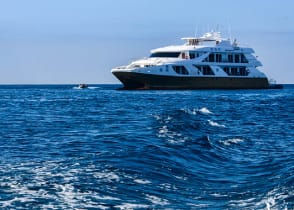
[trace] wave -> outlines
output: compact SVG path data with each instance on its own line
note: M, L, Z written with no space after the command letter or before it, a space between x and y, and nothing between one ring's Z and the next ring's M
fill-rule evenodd
M162 205L160 206L171 204L165 199L163 199L153 195L148 195L147 193L146 198L148 200L153 204L158 205Z
M226 126L218 123L211 120L208 120L209 125L213 126L214 127L218 127L225 128Z
M95 86L91 87L84 88L78 87L73 87L73 89L78 90L91 89L100 89L100 87L96 87Z
M237 200L233 200L229 201L228 206L238 209L242 208L243 209L264 209L268 210L273 209L288 209L287 205L288 206L292 209L290 203L284 201L289 200L293 197L293 190L290 190L283 187L279 188L277 188L272 190L268 192L263 196L259 197L259 196L252 198Z
M113 172L95 172L93 175L95 178L100 179L104 181L111 182L116 181L117 183L120 179L120 177L118 175Z
M212 112L205 107L202 108L198 110L198 111L203 114L214 114Z
M185 108L180 110L183 111L185 113L192 115L202 114L207 115L213 114L213 112L211 112L208 108L204 107L203 107L199 109L192 108L194 109Z
M124 203L123 204L114 206L116 208L124 210L135 209L145 209L149 208L149 205L141 204L140 204Z
M157 136L160 138L166 138L168 143L173 144L179 144L184 143L187 138L182 136L182 134L178 132L167 129L169 128L165 125L159 128Z
M134 182L140 184L151 184L151 181L143 179L134 179Z
M100 87L88 87L88 89L100 89Z
M220 142L226 146L229 146L233 144L238 144L244 142L244 139L238 138L232 138L230 139L229 139L221 141Z

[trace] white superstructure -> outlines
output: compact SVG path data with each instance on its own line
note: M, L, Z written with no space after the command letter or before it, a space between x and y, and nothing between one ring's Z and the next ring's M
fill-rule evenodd
M253 54L255 50L245 47L239 47L235 40L232 44L229 39L222 39L220 32L209 32L199 38L195 37L181 38L187 42L182 45L170 46L159 48L152 50L149 58L144 58L133 62L126 66L122 66L112 69L112 73L124 84L126 88L161 89L166 89L189 88L195 89L200 88L266 88L268 85L267 76L256 68L262 65ZM221 84L231 82L233 84ZM214 78L215 82L211 82Z

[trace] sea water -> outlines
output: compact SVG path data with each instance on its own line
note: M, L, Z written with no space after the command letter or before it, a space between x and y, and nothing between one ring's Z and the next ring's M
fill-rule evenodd
M217 90L161 91L121 91L116 89L120 86L93 85L88 89L78 89L70 85L63 86L0 86L0 208L7 209L194 209L294 209L294 87L290 85L280 90Z

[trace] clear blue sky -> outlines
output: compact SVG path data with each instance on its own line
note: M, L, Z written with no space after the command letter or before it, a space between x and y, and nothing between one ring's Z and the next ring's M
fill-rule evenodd
M229 26L231 29L233 38L237 38L238 42L254 48L264 66L262 70L270 77L281 83L294 83L294 71L292 62L294 61L294 0L273 1L263 0L248 0L244 1L228 0L212 0L208 1L188 0L51 0L0 0L0 84L20 84L108 83L120 83L110 72L112 67L129 63L133 59L148 56L151 49L171 44L181 44L181 37L194 35L196 27L198 34L217 27L227 36Z

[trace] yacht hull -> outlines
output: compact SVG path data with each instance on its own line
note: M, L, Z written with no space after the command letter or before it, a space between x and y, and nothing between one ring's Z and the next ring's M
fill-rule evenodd
M123 89L269 89L269 84L267 78L253 78L245 77L247 78L235 77L217 77L209 76L211 77L199 76L169 76L149 74L140 73L132 72L113 72L114 75L123 83L124 87Z

